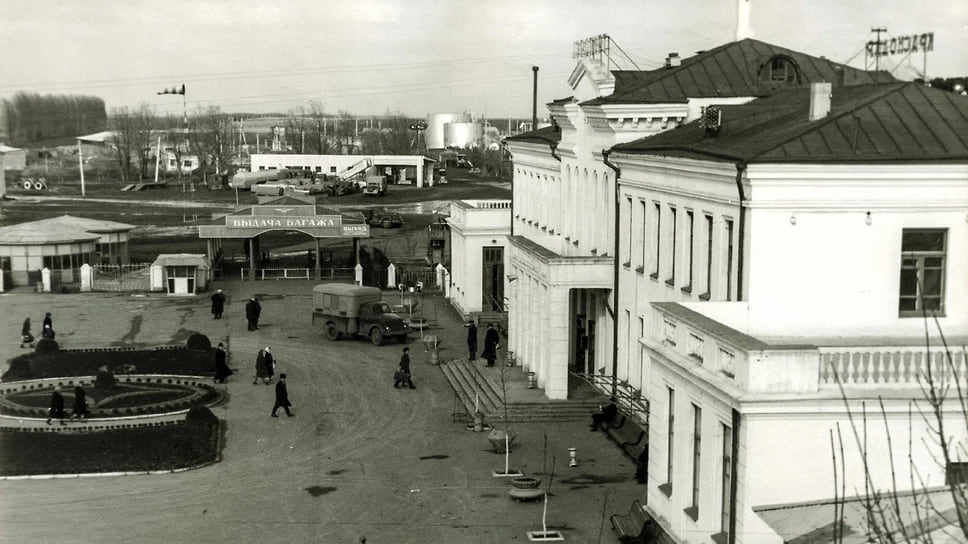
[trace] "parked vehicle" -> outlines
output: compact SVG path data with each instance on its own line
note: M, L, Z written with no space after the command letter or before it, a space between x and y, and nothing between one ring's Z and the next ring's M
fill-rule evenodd
M384 209L380 210L370 209L363 210L364 221L371 226L376 226L388 229L391 228L399 228L403 226L404 222L402 216L398 213Z
M385 176L379 175L372 175L370 176L366 176L366 184L363 193L364 195L375 196L384 196L387 189L387 182Z
M238 189L251 189L253 186L275 181L295 179L299 178L312 180L314 174L307 170L274 169L276 170L261 170L253 172L240 172L235 174L231 179L229 183L230 187Z
M313 324L320 322L325 329L327 338L332 341L340 340L344 335L367 336L373 344L379 346L388 338L396 338L399 343L406 343L410 329L409 325L398 315L392 312L390 305L382 300L381 290L376 287L367 287L350 284L331 283L318 285L313 288Z

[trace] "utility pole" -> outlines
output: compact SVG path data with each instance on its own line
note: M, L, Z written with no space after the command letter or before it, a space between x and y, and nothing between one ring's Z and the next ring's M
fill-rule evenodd
M537 130L537 81L539 66L532 66L533 78L533 100L532 123L532 130Z
M876 33L874 53L875 59L875 71L879 71L879 62L881 41L880 38L882 32L886 32L888 30L884 27L874 27L870 30Z

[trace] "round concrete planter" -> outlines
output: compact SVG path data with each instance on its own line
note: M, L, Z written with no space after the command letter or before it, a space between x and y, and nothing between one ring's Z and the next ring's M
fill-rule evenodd
M506 444L508 448L513 444L516 434L510 430L506 433L502 430L494 428L489 433L487 438L496 453L505 453ZM505 440L505 436L507 436L507 440Z
M530 477L520 477L514 478L511 481L512 486L518 489L535 489L541 484L541 480L536 478Z

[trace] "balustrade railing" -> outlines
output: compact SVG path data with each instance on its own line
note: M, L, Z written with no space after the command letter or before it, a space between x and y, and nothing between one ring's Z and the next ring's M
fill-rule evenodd
M819 380L821 386L835 386L839 382L845 385L855 385L888 386L895 385L908 386L924 383L929 374L936 383L949 383L954 379L965 381L968 374L964 351L952 349L946 352L944 348L903 348L889 349L881 348L835 350L831 348L821 348Z

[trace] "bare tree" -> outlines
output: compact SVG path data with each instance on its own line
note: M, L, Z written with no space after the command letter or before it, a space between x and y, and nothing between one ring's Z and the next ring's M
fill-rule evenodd
M925 313L925 356L915 370L921 396L908 403L906 444L900 444L906 451L905 458L898 459L895 453L896 438L892 434L884 398L878 394L875 408L869 412L866 403L862 402L859 415L851 406L857 402L846 390L836 367L834 372L847 413L851 436L860 458L864 487L858 498L866 526L862 529L874 543L932 543L938 530L955 541L968 541L968 474L951 470L968 459L968 449L962 437L968 435L968 392L966 388L966 349L954 350L950 347L936 316ZM844 441L838 424L836 439L831 432L834 468L835 505L832 542L839 543L850 530L845 513L847 498ZM933 462L947 475L941 488L926 476L927 470L915 460L915 447L929 448ZM886 449L870 445L879 424L883 424ZM875 474L886 462L890 477L886 490ZM942 351L932 351L929 322L934 324ZM926 436L916 437L915 426L927 429ZM952 412L959 414L952 420Z

